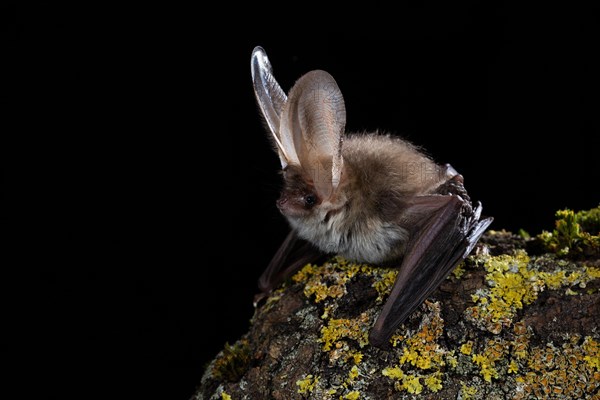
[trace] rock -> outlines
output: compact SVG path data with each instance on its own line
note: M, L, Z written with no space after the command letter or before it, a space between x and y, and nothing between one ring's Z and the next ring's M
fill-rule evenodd
M600 334L598 330L600 311L600 261L598 256L570 259L551 253L527 254L528 240L506 231L489 231L471 254L396 332L387 351L368 345L368 333L378 315L394 281L397 271L350 263L335 257L321 266L307 265L256 309L249 331L235 344L225 349L207 366L194 399L410 399L416 397L427 399L528 399L533 398L598 399L600 391Z

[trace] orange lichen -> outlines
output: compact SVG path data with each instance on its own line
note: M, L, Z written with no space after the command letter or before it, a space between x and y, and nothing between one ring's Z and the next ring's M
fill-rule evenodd
M600 388L600 374L595 364L598 360L598 342L591 337L586 337L581 345L577 344L582 340L578 335L573 335L559 347L549 342L543 347L535 347L531 349L529 358L525 366L526 372L516 379L521 386L522 392L516 399L521 399L533 396L540 398L588 398Z

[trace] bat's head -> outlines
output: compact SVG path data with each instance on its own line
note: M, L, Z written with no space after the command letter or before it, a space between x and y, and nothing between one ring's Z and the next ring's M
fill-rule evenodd
M258 46L252 53L251 68L255 93L260 108L268 126L275 149L279 156L284 178L284 186L277 204L282 213L301 236L309 240L312 232L323 224L330 225L343 211L346 200L342 192L344 173L344 165L342 155L342 137L345 127L346 115L343 97L333 77L325 71L316 70L303 75L286 95L272 75L272 69L265 52Z
M277 201L277 205L282 214L292 219L306 220L311 218L313 214L317 213L319 208L323 202L314 186L301 168L293 165L288 165L283 171L284 184L279 198Z
M302 224L306 225L319 224L327 221L333 213L343 213L342 209L346 202L346 197L339 187L329 192L324 192L315 181L313 175L309 174L301 167L294 165L287 165L282 172L283 176L283 186L277 205L282 214L287 217L293 225Z

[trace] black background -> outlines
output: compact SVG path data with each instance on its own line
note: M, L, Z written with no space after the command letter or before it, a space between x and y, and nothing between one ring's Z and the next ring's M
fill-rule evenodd
M25 288L15 302L29 304L25 311L15 313L26 328L31 356L23 357L32 381L46 382L41 393L63 395L72 390L78 394L188 399L198 384L204 367L227 342L232 343L248 329L257 278L288 231L275 206L279 186L278 159L270 146L254 100L250 76L250 55L255 44L265 47L280 85L287 91L302 74L316 68L331 72L345 96L348 131L379 130L398 134L421 146L437 161L452 164L463 176L472 199L483 201L484 214L496 217L491 229L526 230L534 234L553 227L553 212L561 208L586 209L598 205L599 63L596 59L598 27L596 16L586 10L567 15L557 9L551 16L500 7L491 10L469 5L440 10L412 10L371 40L341 32L291 38L274 28L267 34L215 17L216 28L204 27L211 16L196 10L58 10L50 7L21 10L6 8L18 20L3 30L3 39L24 56L14 64L26 112L18 118L19 157L5 159L6 194L15 205L7 214L18 222L8 234L20 244L15 269L26 271Z

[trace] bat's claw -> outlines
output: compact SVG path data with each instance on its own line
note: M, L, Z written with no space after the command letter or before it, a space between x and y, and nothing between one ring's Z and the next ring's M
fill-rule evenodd
M446 177L449 179L453 178L454 176L459 175L457 171L451 166L452 165L448 163L444 165Z
M464 184L464 178L461 174L457 174L452 177L451 180L457 183Z

